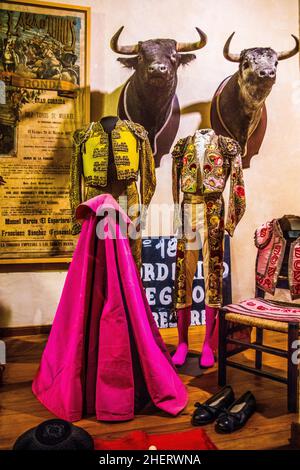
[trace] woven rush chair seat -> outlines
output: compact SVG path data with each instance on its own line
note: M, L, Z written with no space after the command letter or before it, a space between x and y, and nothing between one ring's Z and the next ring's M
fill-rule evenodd
M256 327L265 329L278 332L287 333L288 329L288 323L280 321L268 320L262 318L233 313L229 312L230 313L225 314L226 321L230 321L230 322L252 327Z
M296 412L298 405L298 364L293 362L293 355L298 346L300 326L300 305L271 301L258 297L254 299L249 299L237 304L230 304L220 309L219 322L219 344L218 367L218 382L221 387L227 384L227 366L236 369L286 384L288 389L287 398L287 407L290 412ZM264 370L262 361L263 353L274 355L287 360L287 373L286 377ZM286 334L288 346L287 350L269 346L263 343L263 335L264 329ZM249 349L255 350L255 363L254 367L232 360L232 357ZM256 331L256 341L251 341L249 329L254 327Z
M296 304L270 300L266 300L262 298L253 298L242 301L241 303L227 305L222 309L226 312L225 315L226 320L231 322L253 327L261 328L278 332L287 333L288 331L288 322L295 322L300 323L300 305Z

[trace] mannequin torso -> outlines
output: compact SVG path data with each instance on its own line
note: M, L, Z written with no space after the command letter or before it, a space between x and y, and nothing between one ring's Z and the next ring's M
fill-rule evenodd
M106 116L101 118L100 122L105 132L108 134L109 138L109 156L108 165L107 182L110 183L117 181L117 171L113 155L111 133L115 127L117 122L119 118L116 116Z
M119 118L116 116L106 116L101 118L100 122L102 126L106 133L110 134L113 129L114 129Z

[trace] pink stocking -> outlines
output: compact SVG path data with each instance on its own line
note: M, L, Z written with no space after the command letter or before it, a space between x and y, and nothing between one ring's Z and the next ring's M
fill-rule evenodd
M178 346L176 351L172 358L172 360L175 366L182 366L185 362L188 351L188 331L191 321L191 307L186 307L177 311L177 315L178 319L177 321L178 335Z
M217 326L218 308L210 307L205 305L206 319L206 330L205 335L200 362L200 367L207 368L214 366L214 352L217 348L217 338L218 334L217 330L218 330Z

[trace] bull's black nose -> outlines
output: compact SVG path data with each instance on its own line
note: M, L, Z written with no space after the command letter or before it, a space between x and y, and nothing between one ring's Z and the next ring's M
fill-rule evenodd
M258 73L259 77L271 78L275 78L276 72L276 70L274 69L266 69L264 70L260 70Z
M149 65L148 70L149 73L153 73L157 72L162 73L166 73L167 71L167 66L161 63L156 63L154 64Z

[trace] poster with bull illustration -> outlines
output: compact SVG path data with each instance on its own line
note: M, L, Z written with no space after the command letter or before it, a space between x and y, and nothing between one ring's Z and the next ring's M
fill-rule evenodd
M73 17L68 18L2 9L0 19L0 70L2 80L7 86L5 103L1 103L0 128L1 135L0 146L0 154L8 154L15 151L17 123L21 120L21 106L28 102L34 102L44 89L57 87L56 81L60 81L60 89L68 90L73 88L68 84L80 85L80 55L79 44L80 20Z
M76 245L70 229L70 211L68 198L69 176L73 131L89 121L87 41L87 9L57 7L47 2L1 2L0 13L0 81L1 85L0 120L0 179L1 195L0 236L1 250L0 263L48 260L52 258L70 258Z

